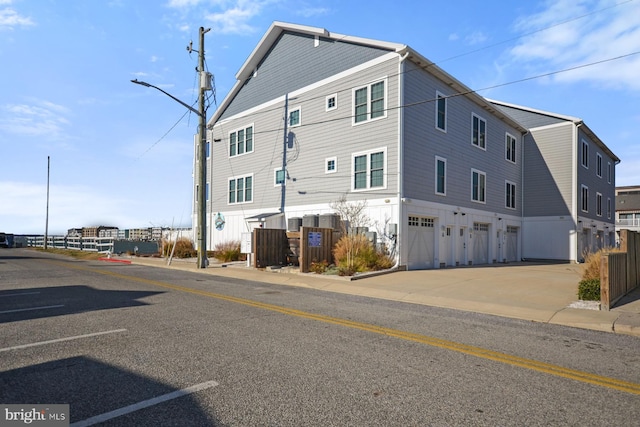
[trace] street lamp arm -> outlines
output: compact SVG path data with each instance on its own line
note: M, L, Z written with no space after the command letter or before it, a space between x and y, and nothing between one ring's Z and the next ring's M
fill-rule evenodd
M202 114L197 110L169 93L158 87L145 82L135 79L130 81L133 83L138 84L147 87L155 88L179 103L200 117L202 117Z

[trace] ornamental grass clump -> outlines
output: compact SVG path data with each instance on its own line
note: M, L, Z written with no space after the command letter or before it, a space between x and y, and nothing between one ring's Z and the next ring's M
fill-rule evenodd
M241 245L240 241L233 240L231 241L223 242L216 244L214 251L214 257L218 260L222 262L227 262L236 261L240 260L241 256Z
M383 270L393 266L393 260L385 253L376 249L372 243L363 234L350 234L342 237L338 242L333 251L334 256L337 266L339 275L346 276L350 276L361 272Z
M620 248L603 248L595 252L588 252L584 254L584 262L582 266L582 279L579 283L578 292L578 297L580 300L593 301L600 301L600 287L601 261L602 255L608 253L621 252Z

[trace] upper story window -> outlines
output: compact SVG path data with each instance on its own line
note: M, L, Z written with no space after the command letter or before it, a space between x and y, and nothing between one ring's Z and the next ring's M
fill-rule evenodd
M435 122L436 124L436 128L442 131L446 132L447 117L447 98L441 92L436 92L436 118Z
M337 94L333 94L328 96L327 95L325 103L326 111L329 111L337 109Z
M365 190L369 189L382 188L386 187L386 148L374 150L367 152L353 154L353 190Z
M612 203L612 202L611 198L608 198L607 201L607 218L610 219L611 219Z
M472 114L472 144L486 151L486 121L482 118L473 113Z
M588 168L589 166L589 145L585 140L581 140L581 163L583 167Z
M243 154L253 152L253 124L244 128L240 129L230 133L229 136L229 156L232 157Z
M472 201L483 203L486 203L486 173L473 169L472 170L472 195L471 197Z
M380 118L386 117L386 80L382 80L363 87L357 88L353 90L354 108L354 124L361 123Z
M514 209L516 208L516 184L512 182L508 181L506 181L505 192L505 205L507 208Z
M208 158L210 157L210 153L211 145L210 141L208 141L207 140L205 149L206 151L206 158Z
M301 124L301 109L302 108L298 107L297 108L290 110L289 111L289 119L288 123L290 127L294 127L302 125Z
M602 194L600 193L596 193L596 215L598 216L602 216Z
M598 177L602 177L602 155L598 153L596 155L596 173Z
M337 157L333 157L325 159L325 173L329 174L330 173L335 173L337 170Z
M584 212L588 212L588 205L589 207L588 198L588 187L582 184L581 189L581 210Z
M508 133L506 133L505 142L505 156L506 160L516 163L516 138L512 135Z
M228 182L228 204L233 204L248 203L252 202L253 186L253 175L247 175L245 176L230 178Z
M280 168L274 170L274 186L278 187L279 186L285 185L286 181L286 173L284 169Z
M608 162L607 165L607 180L610 185L612 182L612 166L611 162Z
M436 183L435 190L436 194L442 195L446 195L446 159L436 156L435 167L435 177Z

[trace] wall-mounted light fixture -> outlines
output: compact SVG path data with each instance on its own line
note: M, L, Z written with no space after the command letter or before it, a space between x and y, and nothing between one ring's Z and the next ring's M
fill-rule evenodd
M462 216L465 216L467 214L465 213L461 213Z
M453 212L454 215L457 215L459 213L457 212Z

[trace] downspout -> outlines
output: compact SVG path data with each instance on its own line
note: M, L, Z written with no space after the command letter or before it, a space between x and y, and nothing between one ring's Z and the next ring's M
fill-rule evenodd
M520 240L518 249L520 252L520 259L524 261L523 255L524 241L524 234L525 212L525 151L526 135L531 133L527 130L522 133L521 158L521 221L521 225Z
M580 166L578 158L578 154L580 146L579 135L578 129L584 123L581 121L575 124L573 129L574 135L573 158L573 166L576 170L572 175L572 194L573 192L572 203L573 221L575 229L575 252L574 261L579 264L580 255L579 251L580 247L580 236L583 231L578 229L578 191L577 187L578 183L578 173Z
M404 201L403 184L404 162L404 74L405 70L404 61L409 57L409 52L405 46L404 53L399 52L400 56L398 67L398 148L397 193L398 219L396 241L397 255L396 262L392 269L398 269L402 265L403 257L403 249L404 243L403 239L404 219Z

